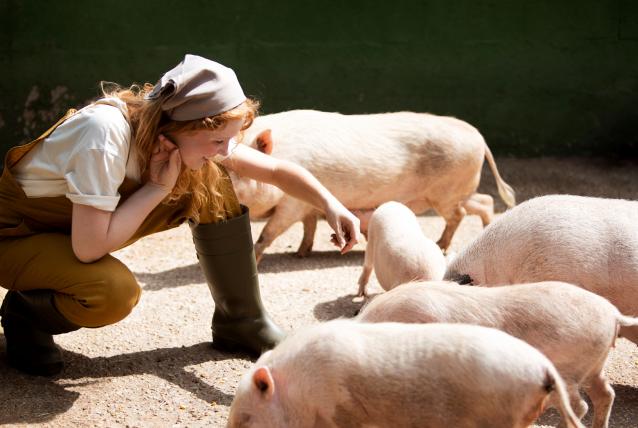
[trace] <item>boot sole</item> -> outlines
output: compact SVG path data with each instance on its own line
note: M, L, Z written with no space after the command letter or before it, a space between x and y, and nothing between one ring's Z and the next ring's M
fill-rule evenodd
M231 339L218 338L214 338L212 342L212 348L219 351L230 353L241 353L248 354L253 357L259 357L261 354L261 352L257 352L253 349L249 347Z

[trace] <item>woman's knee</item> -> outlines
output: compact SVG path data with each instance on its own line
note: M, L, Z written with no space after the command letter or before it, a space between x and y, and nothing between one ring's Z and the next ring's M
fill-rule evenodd
M115 323L126 317L138 303L141 293L141 288L131 271L122 262L108 255L103 259L91 265L84 265L90 268L90 272L84 272L85 276L75 283L60 290L60 294L56 295L56 304L61 313L71 321L85 327L97 327Z
M110 276L106 282L104 300L102 311L104 313L106 324L111 324L120 321L130 314L139 301L141 293L141 289L133 274L127 268L126 271L120 271Z

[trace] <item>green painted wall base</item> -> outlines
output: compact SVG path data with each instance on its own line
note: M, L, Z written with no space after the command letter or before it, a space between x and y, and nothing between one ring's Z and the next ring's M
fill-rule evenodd
M0 0L0 148L3 153L11 146L37 136L68 107L79 106L97 96L100 79L128 85L133 82L155 82L161 74L179 62L185 53L197 53L235 68L246 92L261 99L264 113L300 108L357 113L410 110L457 116L479 127L496 155L534 156L543 155L582 155L637 156L638 139L638 2L631 0L527 1L435 0L386 2L366 1L255 1L231 2L199 1L61 1L55 2Z

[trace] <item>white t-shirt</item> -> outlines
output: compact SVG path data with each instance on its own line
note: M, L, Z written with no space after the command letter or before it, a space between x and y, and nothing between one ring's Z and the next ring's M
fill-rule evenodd
M92 206L105 211L115 211L120 198L118 190L125 177L140 182L140 173L134 150L131 150L131 128L127 119L128 115L126 104L117 98L104 98L82 109L55 129L51 135L28 152L12 169L12 174L21 186L27 197L47 197L66 196L74 203ZM228 151L230 156L236 145L235 141L231 140ZM214 159L218 161L227 158L219 156Z
M28 152L12 169L12 173L28 197L52 197L65 195L74 203L89 205L102 210L114 211L120 199L118 188L126 176L139 182L140 176L135 159L131 159L131 129L127 117L127 108L124 102L114 97L101 100L82 109L55 129L51 135Z

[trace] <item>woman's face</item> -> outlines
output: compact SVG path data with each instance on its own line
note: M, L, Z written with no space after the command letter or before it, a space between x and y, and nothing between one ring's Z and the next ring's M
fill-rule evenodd
M205 164L208 159L218 155L226 156L228 153L229 143L230 139L234 137L240 132L244 122L242 119L236 119L227 122L224 126L215 130L205 130L191 131L172 134L172 139L179 149L181 158L185 166L193 170L199 169Z

